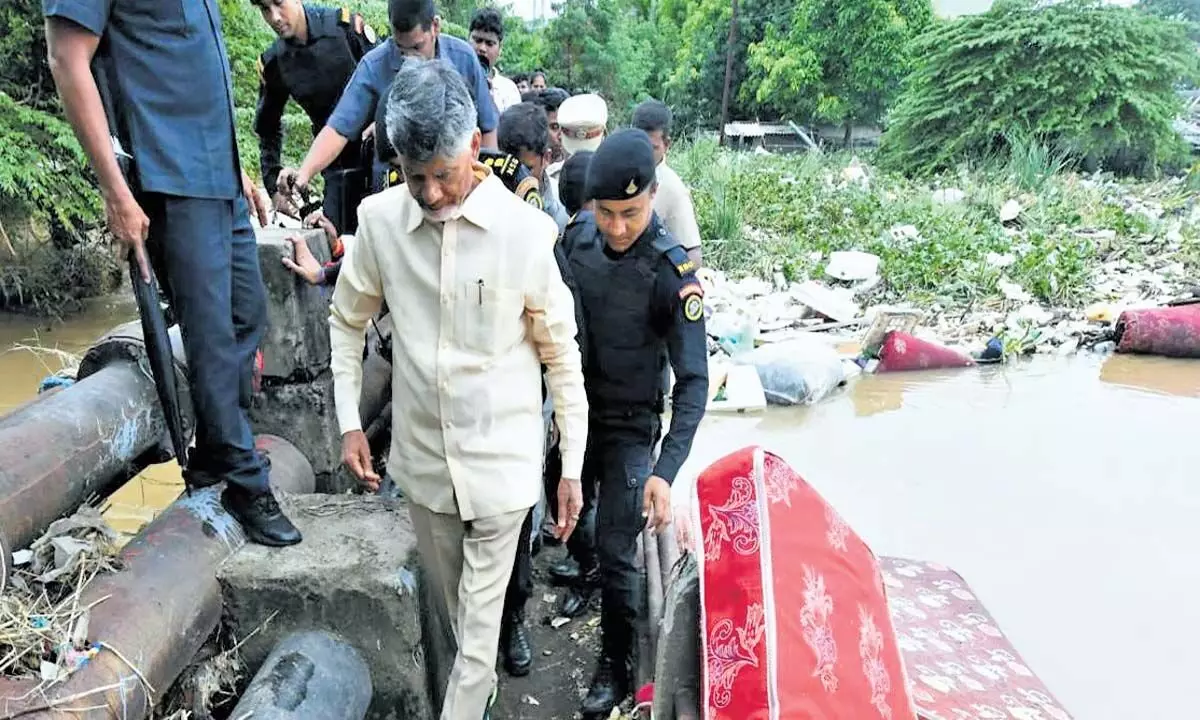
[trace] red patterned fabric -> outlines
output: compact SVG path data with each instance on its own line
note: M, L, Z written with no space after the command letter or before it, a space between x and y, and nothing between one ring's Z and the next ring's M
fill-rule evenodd
M898 331L890 331L884 337L879 354L880 359L875 372L888 372L965 367L975 365L974 360L966 354L938 344L920 339L912 335Z
M1117 321L1116 330L1119 340L1117 348L1119 352L1141 353L1184 358L1200 358L1200 304L1171 307L1122 311Z
M705 668L703 710L705 720L910 720L915 717L887 605L878 563L868 547L821 497L780 458L753 446L724 457L702 473L697 482L701 575L701 603Z
M912 693L922 720L1071 720L1071 717L1027 666L962 578L947 567L932 563L883 557L881 562L898 640L910 680Z

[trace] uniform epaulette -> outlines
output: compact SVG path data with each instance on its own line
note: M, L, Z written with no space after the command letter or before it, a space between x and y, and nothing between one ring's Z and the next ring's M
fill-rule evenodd
M519 159L508 153L497 153L485 155L481 153L480 161L491 169L493 173L508 186L515 179L521 167Z
M677 240L663 227L659 227L653 244L655 248L665 256L672 265L678 275L682 277L694 272L696 268L695 262L690 259L687 252Z
M343 6L338 9L338 22L342 25L349 25L353 15L348 7Z

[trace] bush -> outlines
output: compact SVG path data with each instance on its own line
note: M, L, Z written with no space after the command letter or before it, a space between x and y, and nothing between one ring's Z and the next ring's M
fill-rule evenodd
M1183 144L1171 126L1181 106L1174 87L1183 79L1193 76L1197 66L1195 45L1187 39L1187 25L1129 9L1103 5L1092 0L1073 0L1041 8L1026 0L1001 1L987 13L940 24L914 44L913 54L925 60L908 79L906 89L894 109L881 145L881 163L909 172L926 173L1005 152L1014 129L1092 168L1101 166L1122 172L1152 172L1183 157Z

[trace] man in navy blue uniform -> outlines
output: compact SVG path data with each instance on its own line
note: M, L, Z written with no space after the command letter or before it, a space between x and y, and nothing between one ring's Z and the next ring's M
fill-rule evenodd
M149 280L151 262L173 305L182 329L196 423L196 446L188 460L185 480L191 488L227 481L222 503L242 524L249 539L271 546L299 543L301 535L281 511L269 488L267 461L256 452L247 413L251 401L253 362L266 320L266 299L247 202L257 204L255 189L241 168L236 145L232 85L217 0L43 0L50 65L68 118L98 178L111 232L137 258L143 277ZM114 129L131 144L132 168L127 181L116 158L109 123L92 68L93 60L104 68L114 111ZM259 218L265 220L265 208L258 206Z
M275 198L276 210L281 209L289 198L277 195L276 179L282 169L281 156L283 141L282 118L288 99L292 97L309 116L315 136L327 122L358 63L375 45L375 32L361 16L345 7L337 8L306 6L299 0L252 0L278 38L258 59L260 83L254 130L259 138L262 178L268 193ZM362 143L353 140L324 172L324 213L342 232L353 233L357 222L357 204L369 187L369 168L363 168Z
M481 147L496 148L497 111L490 94L487 75L473 48L463 40L440 34L440 17L436 15L433 0L389 0L388 6L392 37L367 54L358 65L332 115L317 136L299 169L285 169L280 173L279 182L285 190L306 187L313 177L333 163L349 142L360 137L372 124L377 106L386 93L406 56L441 60L452 65L464 79L477 107L477 124L482 134ZM375 160L373 188L382 189L388 167Z
M641 130L623 130L605 139L587 165L587 196L594 205L592 217L572 227L567 259L578 289L586 331L584 374L589 406L589 435L583 473L584 505L581 516L588 517L589 493L596 501L595 557L579 557L583 577L598 565L602 604L601 618L602 646L598 667L582 706L584 718L606 718L632 688L636 619L641 606L640 579L635 559L638 536L646 526L660 530L670 522L670 486L687 456L707 402L707 353L702 289L685 250L665 228L651 209L656 186L655 160L649 137ZM663 371L669 361L675 375L671 424L656 462L652 456L660 435L664 406Z

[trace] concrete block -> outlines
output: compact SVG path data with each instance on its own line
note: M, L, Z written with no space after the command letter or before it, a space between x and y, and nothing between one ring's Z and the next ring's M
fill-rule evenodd
M330 349L328 323L328 303L321 288L309 285L282 265L281 258L293 252L287 237L300 233L306 240L315 257L322 263L329 261L331 256L324 233L319 230L300 231L278 228L267 228L258 230L257 239L260 265L267 292L269 315L268 327L260 347L264 362L263 376L268 379L303 380L316 376L330 366Z
M281 499L284 509L304 534L303 543L283 550L248 544L225 563L219 574L227 622L237 638L246 638L241 651L251 669L259 666L281 640L294 632L320 630L336 634L360 653L370 670L375 692L367 717L371 720L401 720L436 717L453 656L453 642L446 644L445 614L432 600L431 583L423 582L407 506L401 501L372 496L293 495Z
M255 435L265 433L279 436L290 442L309 460L317 480L318 492L337 493L345 492L356 487L356 482L341 462L341 438L336 418L332 374L327 370L311 381L286 384L266 384L254 398L250 411L251 424Z

